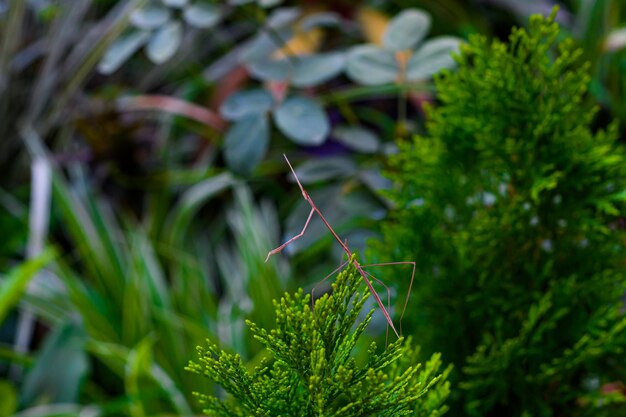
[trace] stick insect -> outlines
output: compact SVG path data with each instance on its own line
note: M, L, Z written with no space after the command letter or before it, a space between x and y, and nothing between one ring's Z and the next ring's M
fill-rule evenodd
M292 242L303 236L314 214L317 213L320 218L331 234L341 247L349 259L344 262L332 273L323 280L325 280L345 266L348 262L352 263L363 279L372 295L380 308L388 324L392 329L396 336L400 337L402 330L402 319L407 306L414 278L416 266L415 262L394 262L365 265L361 265L356 259L347 244L347 241L343 241L325 218L299 180L296 173L286 155L283 155L301 191L303 198L308 202L311 207L308 217L301 232L288 240L278 247L270 251L265 260L266 263L271 256L280 252ZM384 284L370 273L363 269L367 267L386 266L392 265L412 265L412 273L408 291L400 318L400 332L397 331L391 318L388 310L383 303L373 286L371 280ZM385 285L388 295L388 306L389 304L390 294L389 290Z

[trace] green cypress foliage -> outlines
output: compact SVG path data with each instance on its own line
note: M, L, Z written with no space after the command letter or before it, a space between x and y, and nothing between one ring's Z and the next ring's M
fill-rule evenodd
M316 301L312 312L309 295L300 291L293 296L286 294L279 302L275 302L276 316L276 328L270 331L258 327L253 323L248 323L253 335L266 347L271 356L251 372L239 356L222 351L210 341L208 348L198 347L199 362L190 362L188 370L204 375L217 383L230 395L224 400L212 395L197 394L208 416L338 416L440 416L448 408L443 404L448 395L447 370L442 373L440 355L434 354L423 367L415 361L419 351L412 347L409 339L399 339L378 353L375 342L371 344L365 364L361 367L351 354L371 318L373 310L356 326L359 315L369 294L366 290L360 291L363 282L352 266L340 274L333 286L332 294L326 294Z
M425 353L440 351L444 360L455 364L461 389L454 409L463 407L467 416L573 416L626 415L625 396L614 388L626 380L626 320L623 313L623 298L626 287L624 212L626 192L626 160L623 148L616 142L616 126L594 134L590 128L596 109L586 101L589 67L570 39L562 39L552 13L551 17L532 16L528 29L514 29L507 44L475 36L461 49L457 71L444 73L436 80L441 106L430 110L426 136L400 145L400 152L390 158L389 176L396 183L389 195L398 207L383 228L384 241L372 247L380 261L410 259L418 262L412 297L404 328L418 334Z

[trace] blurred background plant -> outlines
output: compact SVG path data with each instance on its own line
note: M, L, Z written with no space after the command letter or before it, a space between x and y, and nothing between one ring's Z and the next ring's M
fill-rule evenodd
M192 414L198 407L188 395L202 383L181 372L193 347L208 338L243 354L253 363L262 347L249 340L242 320L251 317L263 327L271 321L269 301L288 288L309 287L336 267L341 253L315 219L307 234L286 251L290 259L276 257L267 265L262 263L267 250L299 231L308 209L288 177L281 155L286 151L320 209L355 250L362 249L392 204L379 192L391 185L380 173L387 156L396 152L395 140L424 132L423 105L437 98L429 77L440 68L452 65L449 55L472 32L505 37L513 24L524 24L528 13L549 10L553 1L457 0L330 1L86 0L4 0L0 2L0 223L4 238L0 244L0 316L0 398L0 415L101 414L141 415L170 413ZM603 109L599 124L615 116L623 120L620 70L623 59L624 10L617 0L590 2L562 1L561 22L577 38L594 64L592 90ZM49 364L66 363L67 376ZM373 331L385 331L374 315Z

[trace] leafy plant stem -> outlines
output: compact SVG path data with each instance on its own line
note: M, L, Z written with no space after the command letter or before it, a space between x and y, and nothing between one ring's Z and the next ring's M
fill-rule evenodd
M33 362L33 358L29 355L24 353L15 351L12 347L5 345L0 345L0 362L5 360L10 362L14 364L18 364L25 367L31 366Z
M398 122L401 136L404 136L407 131L407 106L408 90L402 88L399 92L398 103L397 101Z
M337 106L341 114L346 120L349 124L356 125L358 124L358 120L359 120L354 110L350 107L346 101L338 101Z

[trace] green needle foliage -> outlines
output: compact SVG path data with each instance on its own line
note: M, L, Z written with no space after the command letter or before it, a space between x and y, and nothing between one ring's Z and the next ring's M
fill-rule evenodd
M222 351L209 341L209 348L198 347L199 363L190 362L188 370L204 375L218 384L230 394L226 401L211 395L198 395L208 415L215 416L405 416L440 416L447 408L443 403L448 396L449 388L446 378L449 371L440 372L441 362L439 354L434 354L423 368L415 361L419 350L412 347L410 340L401 338L378 353L375 342L371 344L365 364L360 366L352 355L360 337L371 319L373 310L357 325L360 313L369 294L366 289L359 291L363 283L353 266L339 275L333 286L333 292L316 300L314 311L311 310L310 296L300 290L294 296L287 294L276 303L276 328L270 331L260 328L252 322L247 323L253 334L267 349L271 356L250 372L239 356Z
M383 228L385 239L373 250L382 260L414 259L418 262L411 304L405 328L419 334L426 353L439 351L460 370L461 389L456 406L472 416L549 416L626 415L625 398L616 387L626 379L626 319L622 311L626 280L623 215L626 192L626 159L624 150L616 141L616 126L594 134L590 127L597 108L587 103L588 64L580 61L581 53L570 39L561 40L554 13L548 18L532 16L528 29L514 29L507 44L475 35L457 57L458 71L444 73L436 82L442 106L430 110L427 135L401 145L399 153L391 158L389 175L396 183L390 194L398 208Z

